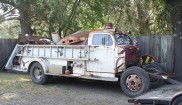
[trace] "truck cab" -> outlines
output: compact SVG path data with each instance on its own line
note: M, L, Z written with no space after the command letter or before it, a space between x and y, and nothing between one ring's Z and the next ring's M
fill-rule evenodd
M89 50L92 52L90 56L91 58L95 58L98 59L98 62L89 62L88 65L88 71L98 72L98 74L101 73L100 77L101 76L114 77L118 74L126 70L126 68L132 65L135 65L137 61L137 57L136 52L137 54L138 49L135 45L134 47L131 38L127 35L114 29L105 29L103 30L98 30L91 32L90 33L88 39L88 46L92 46L93 47ZM104 75L105 74L107 75Z

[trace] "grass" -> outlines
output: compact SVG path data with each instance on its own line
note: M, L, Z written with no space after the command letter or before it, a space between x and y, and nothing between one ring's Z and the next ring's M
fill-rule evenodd
M18 93L23 94L24 92L37 93L42 93L46 92L47 93L53 94L57 93L55 91L59 89L60 92L60 88L64 93L67 91L64 87L61 89L60 86L56 86L59 84L54 84L40 85L34 84L31 80L29 75L27 74L20 74L0 72L0 94L9 93Z

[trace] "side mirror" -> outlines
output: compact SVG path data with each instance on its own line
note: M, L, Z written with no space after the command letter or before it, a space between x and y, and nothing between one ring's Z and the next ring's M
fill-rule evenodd
M132 37L133 45L137 46L138 44L138 43L135 37L133 39Z
M88 39L86 39L83 44L84 45L88 45Z

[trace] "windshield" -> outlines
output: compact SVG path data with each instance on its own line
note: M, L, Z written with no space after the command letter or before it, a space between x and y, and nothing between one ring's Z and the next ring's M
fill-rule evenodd
M125 34L120 34L116 33L114 36L117 44L120 45L132 45L132 42L129 36Z

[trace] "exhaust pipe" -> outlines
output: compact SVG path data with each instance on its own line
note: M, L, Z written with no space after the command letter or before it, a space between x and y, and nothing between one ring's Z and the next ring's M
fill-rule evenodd
M54 44L58 45L62 44L60 40L61 40L61 39L58 33L54 32L51 34L52 38Z

